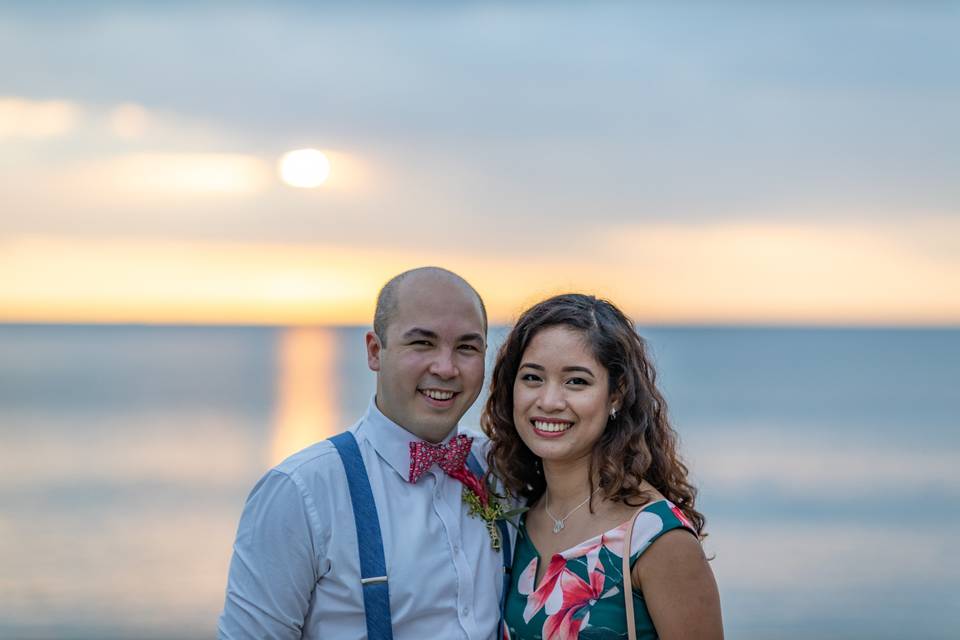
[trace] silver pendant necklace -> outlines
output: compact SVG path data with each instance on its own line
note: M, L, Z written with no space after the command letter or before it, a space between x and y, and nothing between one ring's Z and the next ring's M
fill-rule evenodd
M599 485L594 491L589 494L585 500L575 507L562 518L555 517L549 510L549 490L546 488L545 511L546 513L554 523L553 529L552 530L554 534L557 534L564 529L566 520L575 512L586 504L600 488Z

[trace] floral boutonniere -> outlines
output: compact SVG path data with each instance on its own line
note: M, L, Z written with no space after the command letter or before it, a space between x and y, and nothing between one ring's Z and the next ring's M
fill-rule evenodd
M527 507L508 509L509 505L506 497L498 494L479 477L465 467L460 472L453 476L463 484L462 500L469 506L468 514L473 517L478 517L483 520L491 540L492 548L496 551L500 551L502 547L501 533L496 523L502 520L515 527L518 525L511 520L526 511Z

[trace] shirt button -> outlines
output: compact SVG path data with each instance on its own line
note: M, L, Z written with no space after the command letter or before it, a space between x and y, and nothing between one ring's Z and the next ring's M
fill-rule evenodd
M459 553L460 551L460 546L459 544L455 544L454 543L453 548L454 553Z
M468 606L464 606L462 609L462 613L465 617L466 616L469 614L469 608Z

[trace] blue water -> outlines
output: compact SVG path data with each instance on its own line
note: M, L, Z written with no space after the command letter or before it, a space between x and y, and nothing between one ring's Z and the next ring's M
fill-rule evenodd
M28 326L0 327L0 638L211 638L222 599L230 546L243 500L253 482L300 434L295 417L325 416L312 438L342 429L363 412L375 383L363 356L363 329ZM707 547L720 588L728 638L960 638L960 562L953 543L960 514L960 330L642 328L652 348L664 390L708 519ZM478 423L479 402L463 422ZM490 332L494 348L505 330Z

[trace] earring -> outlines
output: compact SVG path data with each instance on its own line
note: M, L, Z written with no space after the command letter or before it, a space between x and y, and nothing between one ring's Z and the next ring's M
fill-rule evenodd
M612 408L610 412L610 418L611 420L615 420L617 416L617 412L616 408Z

